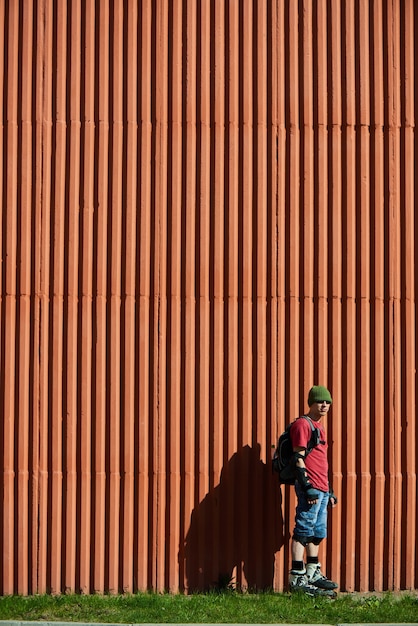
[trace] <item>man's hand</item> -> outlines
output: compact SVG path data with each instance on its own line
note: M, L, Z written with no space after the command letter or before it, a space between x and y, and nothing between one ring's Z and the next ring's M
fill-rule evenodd
M309 487L305 492L308 503L310 505L316 504L317 500L318 500L319 494L317 490L312 487Z
M328 506L332 507L330 508L335 508L337 504L338 501L337 498L333 492L334 491L330 491L329 497L329 501Z

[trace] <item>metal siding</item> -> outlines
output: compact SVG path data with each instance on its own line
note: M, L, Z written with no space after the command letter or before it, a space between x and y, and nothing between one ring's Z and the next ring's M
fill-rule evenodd
M416 481L415 192L415 97L417 17L413 0L327 2L142 0L70 2L18 0L0 4L0 81L2 100L0 133L1 285L1 492L0 547L2 554L0 593L125 592L148 589L190 592L231 581L243 587L283 589L287 583L295 499L292 489L278 486L270 469L271 447L286 424L305 409L307 389L314 383L328 384L335 399L328 422L331 480L340 502L330 515L330 538L320 547L322 565L343 590L411 589L417 586L415 543L417 511Z

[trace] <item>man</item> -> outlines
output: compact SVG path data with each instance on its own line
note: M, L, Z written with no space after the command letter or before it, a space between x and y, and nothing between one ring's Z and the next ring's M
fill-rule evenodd
M328 579L322 572L318 558L320 542L327 536L327 507L336 505L336 499L329 487L328 476L327 442L324 427L321 421L327 414L332 404L331 394L326 387L319 385L311 388L308 395L309 411L305 417L299 418L291 425L290 436L294 453L293 461L296 477L295 488L297 499L295 526L291 544L292 564L289 580L290 592L298 591L313 596L322 596L335 597L338 584ZM317 439L315 446L307 452L313 431ZM305 549L307 558L306 568L304 562ZM312 431L312 424L317 430Z

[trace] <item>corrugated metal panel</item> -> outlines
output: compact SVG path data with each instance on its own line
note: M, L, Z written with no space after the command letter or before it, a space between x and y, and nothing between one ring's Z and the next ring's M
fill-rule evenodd
M287 422L304 410L307 390L315 381L329 385L335 399L328 425L333 485L341 504L331 513L329 541L321 547L321 559L329 574L346 590L407 589L417 587L416 520L415 156L415 100L417 13L413 0L287 2L262 0L101 1L0 0L0 90L2 97L0 169L1 235L0 377L1 405L1 593L96 592L145 589L194 590L230 580L247 587L286 587L295 499L289 488L280 490L270 469L271 446Z

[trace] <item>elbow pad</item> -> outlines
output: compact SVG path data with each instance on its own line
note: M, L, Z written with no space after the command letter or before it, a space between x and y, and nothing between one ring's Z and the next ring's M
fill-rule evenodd
M312 484L311 484L307 475L307 472L306 467L302 467L298 466L295 465L294 472L295 472L295 476L302 489L306 492L308 489L312 488Z
M304 492L308 497L313 498L317 498L318 494L317 490L313 487L308 477L306 467L304 466L302 467L297 465L297 461L301 458L305 462L306 455L296 452L292 458L292 463L294 471L295 478L298 482Z

